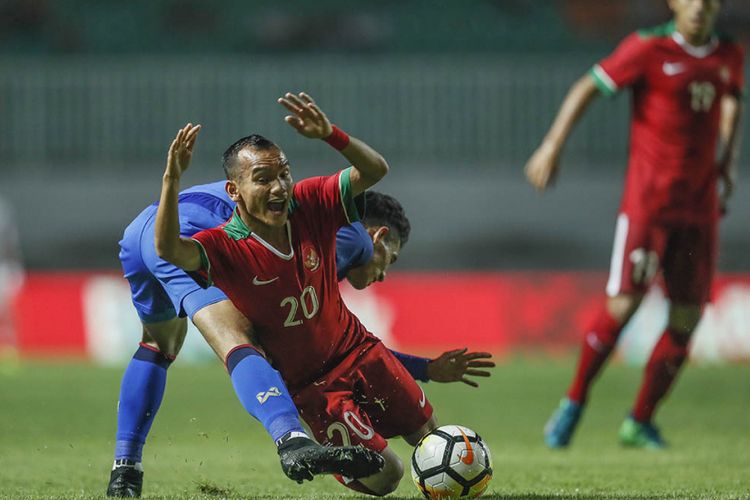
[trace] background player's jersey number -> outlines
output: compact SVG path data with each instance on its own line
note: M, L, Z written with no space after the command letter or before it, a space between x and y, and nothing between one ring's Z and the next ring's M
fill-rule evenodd
M319 310L319 302L315 290L312 286L308 286L303 289L299 299L293 296L286 297L281 301L280 306L282 309L289 305L288 313L283 327L291 327L301 325L303 322L302 316L310 320Z
M691 108L696 112L706 112L710 110L716 95L715 86L709 82L701 82L695 81L690 83L689 87L689 91L691 95Z

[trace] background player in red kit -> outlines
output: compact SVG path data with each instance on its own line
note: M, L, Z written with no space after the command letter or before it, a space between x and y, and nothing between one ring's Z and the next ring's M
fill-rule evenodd
M241 139L228 148L223 157L229 197L238 204L232 218L220 227L199 232L189 239L179 237L177 196L179 180L189 162L168 161L155 228L155 247L162 258L196 275L196 279L207 283L215 282L252 324L254 338L283 378L301 414L321 443L361 444L382 454L386 466L378 473L360 480L340 479L352 489L381 496L395 490L403 473L403 465L384 439L401 434L412 444L435 426L432 409L418 385L399 361L372 335L346 307L339 293L336 264L336 233L338 228L359 218L353 198L381 179L389 169L384 159L370 147L333 126L307 94L287 94L279 101L292 113L285 120L306 137L323 139L342 152L352 166L332 176L311 178L293 185L288 161L278 146L256 134ZM199 128L188 125L179 132L170 149L170 158L192 148ZM248 345L242 345L228 354L225 361L230 372L259 351ZM259 402L279 396L279 386L257 393Z
M740 46L713 31L721 4L720 0L668 0L675 17L669 24L628 35L614 52L573 85L545 139L525 166L529 183L543 191L555 177L561 150L574 124L597 94L612 95L625 86L632 89L632 120L627 178L616 229L606 303L585 334L577 371L565 398L545 428L545 442L552 448L567 446L582 412L589 387L612 350L623 327L637 309L657 270L661 269L670 303L668 325L651 353L634 407L620 429L620 441L626 445L661 449L665 444L652 421L654 410L667 393L688 353L688 343L709 297L716 256L718 218L734 188L736 145L743 77L743 52ZM718 196L717 178L722 180L722 194Z

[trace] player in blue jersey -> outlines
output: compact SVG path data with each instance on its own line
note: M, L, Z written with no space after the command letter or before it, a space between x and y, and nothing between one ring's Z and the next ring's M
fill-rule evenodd
M179 352L187 331L187 318L191 319L220 359L224 360L235 347L254 343L248 328L248 322L220 290L214 287L202 289L180 269L156 257L153 240L156 209L155 204L145 209L126 229L121 244L120 260L131 288L132 299L143 325L143 339L123 375L118 408L118 425L114 464L107 492L109 496L131 497L140 495L142 487L142 447L163 398L168 368ZM294 480L311 479L313 474L335 472L352 477L370 475L381 462L362 448L348 449L320 447L310 440L300 424L299 417L281 377L262 356L251 356L241 361L252 365L240 370L228 367L237 396L248 411L262 423L277 445L284 472ZM409 234L409 224L398 201L389 196L374 192L366 194L367 213L363 223L342 228L337 236L337 262L339 279L346 277L355 288L361 289L376 281L384 280L388 268L396 259ZM494 366L488 353L476 353L461 349L447 352L434 360L398 353L394 353L417 380L446 382L461 381L474 387L478 384L466 376L490 376L481 368ZM203 229L218 226L231 217L234 205L225 192L226 180L185 189L179 196L181 235L187 237ZM269 392L269 388L275 388L274 395L261 404L255 399L257 394ZM249 371L253 377L242 377Z
M408 240L410 232L410 224L400 203L392 196L374 191L367 191L364 195L366 208L361 222L355 222L338 230L336 237L336 253L337 275L339 281L346 279L354 288L361 290L375 282L384 280L389 266L396 262L401 250ZM446 352L434 359L427 358L391 351L416 380L424 381L451 382L460 381L475 388L478 383L467 376L488 377L490 373L481 369L495 366L493 362L487 360L492 354L484 352L469 352L466 348Z

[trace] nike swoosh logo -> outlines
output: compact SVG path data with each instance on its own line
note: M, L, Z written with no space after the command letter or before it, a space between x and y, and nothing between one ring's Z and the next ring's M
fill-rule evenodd
M662 67L664 74L668 76L672 76L681 73L685 71L685 65L681 63L676 63L664 62Z
M252 281L254 285L263 285L268 284L275 281L280 278L278 276L273 278L274 279L266 280L262 280L258 279L258 276L255 276Z
M474 460L474 452L470 442L464 432L459 428L459 431L463 437L466 447L466 455L461 454L460 459L464 464L469 465L473 464Z
M426 397L424 392L420 387L421 393L421 397L419 401L419 404L421 408L424 408L426 403Z

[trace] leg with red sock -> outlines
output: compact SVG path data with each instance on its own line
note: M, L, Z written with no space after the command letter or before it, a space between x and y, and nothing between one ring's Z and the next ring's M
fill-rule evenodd
M631 414L624 421L620 430L620 440L623 445L656 449L662 448L667 445L662 438L658 429L652 424L652 417L658 405L664 398L673 384L680 369L687 358L690 333L681 332L668 327L663 333L653 350L644 372L644 378Z
M568 399L580 405L584 405L590 386L614 348L622 330L622 324L612 316L606 307L602 307L583 339L576 372L567 394Z
M609 311L609 307L605 305L601 309L584 335L581 350L575 375L565 398L561 400L560 404L547 423L544 430L545 443L551 448L561 448L568 445L580 419L590 386L598 374L614 348L624 323L617 320Z

